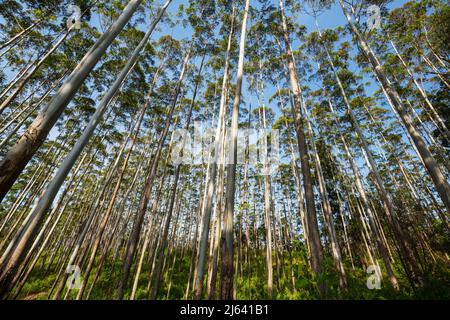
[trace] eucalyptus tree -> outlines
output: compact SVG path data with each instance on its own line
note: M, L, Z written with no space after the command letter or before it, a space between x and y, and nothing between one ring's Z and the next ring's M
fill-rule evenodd
M371 65L374 73L381 86L385 92L386 97L392 105L395 112L397 112L413 142L428 172L434 183L435 187L448 211L450 211L450 185L440 169L439 165L424 142L420 134L419 134L406 110L405 106L398 92L385 72L382 65L371 49L365 35L360 30L357 24L353 19L348 9L342 0L338 0L340 5L347 20L351 31L355 38L356 42Z
M325 63L321 61L321 66L329 66L334 77L337 88L332 88L331 91L337 90L340 94L342 98L341 102L344 106L346 111L346 115L350 121L358 136L364 154L364 158L367 164L374 176L374 181L376 186L379 191L387 218L402 250L401 251L405 256L407 267L411 263L415 265L415 258L411 250L411 241L407 241L406 237L399 224L397 211L394 207L391 193L385 186L385 184L380 175L379 168L375 162L372 150L369 149L368 143L353 110L353 106L358 106L358 104L364 104L363 97L359 96L359 99L353 99L350 103L350 97L352 90L352 82L355 83L355 77L348 69L346 65L346 56L344 49L348 45L344 43L342 48L339 52L341 70L338 70L334 61L331 55L334 54L328 49L328 44L324 43L323 49L327 58ZM322 33L319 28L318 34L323 41ZM413 272L408 268L407 271ZM346 79L343 82L342 78Z
M145 185L144 192L141 198L139 212L134 223L129 239L127 243L121 279L119 283L118 292L118 298L121 299L123 298L126 285L127 285L128 277L134 254L139 239L143 221L146 211L151 193L159 161L172 120L173 114L176 107L186 73L187 73L192 50L192 43L190 43L184 58L182 68L174 91L172 97L166 119L164 128L159 137L157 149L153 157L151 167Z
M224 220L224 226L222 238L222 262L220 278L221 290L220 299L233 299L233 272L234 251L233 226L235 199L236 171L237 153L237 137L239 112L239 108L241 101L242 84L244 71L244 63L248 16L250 8L250 0L246 0L242 18L238 66L237 64L236 82L232 112L230 134L228 143L231 156L228 157L228 162L226 166L226 187Z
M135 49L127 63L109 90L102 99L97 109L79 140L63 163L37 205L32 213L28 224L23 230L22 236L16 239L15 250L11 254L11 259L5 262L4 272L2 275L2 284L8 273L17 268L17 265L20 264L23 254L27 249L36 232L43 220L45 212L47 211L51 204L65 178L92 134L111 100L114 96L127 75L135 64L142 50L167 7L171 1L169 0L161 8L152 22L147 32L139 44Z
M311 266L316 275L320 277L321 271L321 267L323 256L322 248L318 226L313 187L313 183L311 175L311 170L309 162L309 152L305 134L303 108L300 106L304 103L302 95L302 92L296 68L296 62L293 54L289 37L290 32L284 10L284 2L280 0L279 4L281 20L281 30L277 30L277 32L283 40L286 53L286 58L288 65L289 75L294 101L292 113L295 118L295 128L300 156L304 193L306 205L306 218L308 239L308 243L310 247L311 262Z
M167 0L157 12L158 3L132 1L124 13L125 2L75 1L84 15L81 29L67 30L66 1L9 0L0 4L0 103L5 106L0 123L0 156L6 156L36 117L49 116L38 134L44 141L30 141L36 150L0 205L1 298L33 298L36 294L55 299L169 299L314 298L426 296L430 285L440 289L447 275L449 218L427 167L398 109L402 109L448 181L450 164L448 157L448 46L442 26L447 26L448 6L439 0L408 2L389 12L383 7L382 31L373 31L362 17L369 2L341 2L354 26L320 30L321 10L337 9L326 1L220 1L184 2L177 8ZM189 130L201 120L213 136L202 137L202 147L208 146L192 164L170 162L179 129ZM264 135L255 145L251 137L240 140L237 130L256 127L280 130L280 161L273 173L275 141ZM364 292L367 267L380 266L391 286L379 291ZM67 286L74 264L82 273L81 288L77 291ZM317 23L315 27L301 13L312 11ZM73 90L64 91L71 82L77 82ZM190 154L190 148L182 148L181 156ZM255 164L255 149L261 162ZM119 29L105 31L111 25Z
M217 125L214 138L214 145L213 154L209 155L212 159L208 162L209 168L207 176L208 177L205 188L205 195L202 206L202 227L200 231L200 239L198 245L198 257L196 262L195 283L195 299L201 299L203 290L203 282L206 259L206 253L207 249L211 215L213 204L213 199L216 187L217 168L218 166L225 134L225 121L226 107L228 104L228 95L230 59L235 20L235 9L233 6L231 18L224 13L224 21L229 23L228 27L225 22L222 27L226 32L229 26L228 34L225 34L226 44L226 50L220 100L219 111L217 118ZM225 5L222 11L230 6Z
M4 111L19 94L23 89L30 79L32 79L40 68L41 66L45 64L56 50L65 42L68 37L81 23L81 18L86 15L89 17L92 7L96 1L94 1L90 4L81 12L80 8L80 16L75 19L80 20L76 23L67 23L67 30L63 30L59 33L62 33L59 39L52 45L47 48L41 53L39 53L36 60L28 64L21 74L21 76L16 78L2 93L1 96L4 97L6 93L10 90L14 89L7 98L2 101L0 105L0 114ZM36 25L37 23L33 24Z
M152 289L150 296L151 299L155 299L159 290L161 273L163 265L163 257L164 257L168 239L168 233L171 220L174 209L175 199L177 195L178 182L180 177L181 168L181 164L177 164L175 170L173 186L171 192L169 205L167 211L167 216L166 218L159 251L158 260L154 276L154 281ZM196 101L196 97L197 93L205 57L204 53L196 78L193 80L195 81L194 90L192 94L192 98L190 102L188 110L186 114L185 130L188 130L190 125L193 111ZM184 147L182 144L181 149L181 157L183 152Z
M7 153L0 163L0 201L2 200L26 165L45 139L59 117L72 99L79 88L100 59L108 47L132 16L139 6L142 0L131 0L124 9L123 13L97 41L91 49L86 54L64 83L43 110L36 118L19 140Z

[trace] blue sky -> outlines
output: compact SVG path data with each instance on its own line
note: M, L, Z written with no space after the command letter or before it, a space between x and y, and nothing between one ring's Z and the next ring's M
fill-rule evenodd
M334 28L341 26L345 26L347 23L341 8L337 2L317 18L321 29ZM161 30L155 36L155 38L163 34L169 34L177 39L190 39L192 34L191 29L184 29L180 24L172 30ZM292 16L290 12L286 11L287 15L293 19L298 23L306 26L308 32L315 31L316 29L314 18L304 12L296 16ZM247 89L247 78L244 74L243 91L243 97L246 103L247 108L251 105L253 109L258 105L257 97L249 92ZM172 15L176 13L180 4L184 4L185 6L189 3L183 0L174 0L167 11ZM277 88L269 86L265 88L264 97L266 103L268 103L268 98L274 94ZM390 3L387 7L389 11L402 5L408 1L397 0ZM366 88L368 95L379 89L378 84L371 80L371 84ZM364 174L367 174L367 169L363 159L358 159L357 162ZM269 105L278 117L280 113L274 105ZM292 45L295 48L300 45L300 42L294 40ZM355 71L359 68L353 63L350 67ZM253 22L255 17L250 17L248 28ZM278 0L273 0L273 4L278 8ZM353 43L353 52L355 53L357 49L356 45ZM308 83L308 85L314 88L316 84L312 83ZM236 70L232 70L231 75L234 77ZM369 78L366 74L365 81L369 80ZM350 43L352 43L350 38L346 38Z
M346 20L338 3L335 3L331 8L326 11L318 18L319 24L322 29L329 28L333 28L346 25ZM152 37L152 39L158 39L160 36L168 34L177 39L190 39L192 35L192 30L182 28L184 27L180 24L169 30L167 25L161 25L161 27ZM302 13L297 16L292 16L290 12L286 11L287 15L293 19L298 23L306 26L309 32L316 30L313 18L305 13ZM251 104L253 109L258 105L256 97L248 92L247 87L247 79L245 76L243 86L243 95L247 105ZM176 16L179 7L182 3L185 7L189 5L189 0L173 0L168 9L168 13L172 16ZM390 10L402 5L407 1L395 0L386 7ZM266 102L271 95L275 92L276 88L272 87L267 87L264 93L264 97ZM92 15L90 23L99 28L97 15ZM378 88L377 84L372 84L368 89L369 94ZM249 26L257 18L252 16L249 21ZM299 41L294 41L293 46L294 48L299 45ZM278 6L278 0L273 0L273 5ZM272 106L276 114L279 115L279 112ZM234 76L236 70L232 70L231 75ZM352 65L352 69L356 69L357 65ZM14 73L8 73L8 76L12 77ZM164 0L155 1L162 4ZM142 29L145 30L146 25L142 25ZM354 51L357 45L353 45ZM195 63L199 63L198 59ZM99 102L100 97L97 97ZM50 135L53 136L54 132Z
M318 19L320 27L323 29L328 28L333 28L346 25L346 21L338 3L335 3L331 8L323 13ZM190 28L185 29L180 23L178 25L170 29L165 25L155 32L151 39L156 39L163 35L170 35L178 40L185 39L187 40L191 38L192 32ZM306 26L309 32L315 30L314 21L312 17L304 13L300 14L296 17L291 16L290 12L286 13L298 23ZM189 6L189 0L173 0L168 9L167 10L171 16L175 16L180 5ZM386 6L390 9L398 7L408 1L396 0ZM250 95L245 89L247 85L246 81L244 79L244 92L246 101L255 105L256 101L253 99L249 99ZM97 15L92 15L90 24L100 29ZM6 67L8 77L13 77L15 72L11 73ZM273 90L268 90L266 98L267 98L273 94ZM294 48L300 44L298 41L294 41L293 46ZM278 0L272 0L274 5L278 7ZM254 21L255 17L251 17L249 23L250 24ZM166 0L157 0L156 2L161 4ZM145 30L146 25L142 25L142 29ZM374 87L370 89L377 89Z

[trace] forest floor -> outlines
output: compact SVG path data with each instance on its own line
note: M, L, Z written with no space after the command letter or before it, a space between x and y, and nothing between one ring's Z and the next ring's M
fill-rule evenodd
M304 256L296 254L291 257L287 256L280 260L278 266L274 258L274 293L273 297L268 296L267 290L264 252L250 254L251 264L243 263L242 270L239 270L236 282L236 299L241 300L245 299L256 300L272 299L293 300L332 299L349 299L353 300L372 299L450 299L450 266L441 263L427 269L423 277L423 285L412 288L399 265L394 264L401 291L396 292L389 284L384 269L379 289L368 289L367 282L370 275L363 268L355 266L354 271L350 264L346 262L348 290L345 294L339 289L337 274L333 271L332 260L325 259L326 272L323 277L327 290L325 296L319 296L317 288L317 281L312 278ZM183 258L177 260L174 270L168 270L163 274L158 299L184 299L186 288L188 282L190 255L186 253ZM48 299L56 277L57 271L50 268L45 271L41 268L36 268L16 299L32 300L36 299L43 300ZM117 260L114 265L110 263L106 265L93 290L90 299L98 300L111 299L115 297L115 290L120 276L121 262ZM149 268L144 266L139 281L136 299L147 299L148 295L146 289L149 277ZM67 299L74 299L77 289L67 295ZM92 273L87 288L91 287L91 280L96 272L95 268ZM124 297L129 297L129 290ZM252 268L247 268L249 264Z

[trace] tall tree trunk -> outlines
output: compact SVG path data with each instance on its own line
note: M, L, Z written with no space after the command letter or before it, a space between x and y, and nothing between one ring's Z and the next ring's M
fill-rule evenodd
M284 7L283 0L280 0L280 11L282 18L283 37L285 44L291 85L294 97L295 107L294 111L295 121L295 128L300 156L303 179L305 200L306 200L306 222L308 226L307 231L311 253L311 264L313 271L320 278L323 255L317 219L310 166L309 161L309 154L304 129L301 107L302 100L301 96L302 92L298 84L298 79L293 54L290 45L286 20L284 13ZM324 294L324 288L321 284L320 291Z
M52 180L32 213L32 217L22 237L18 238L15 245L16 249L12 254L12 260L9 260L7 268L13 270L21 263L23 252L26 251L43 221L46 212L51 205L61 186L73 165L90 139L94 131L101 119L107 107L123 82L135 64L141 51L146 44L154 29L161 18L167 6L171 2L169 0L159 12L143 38L133 52L130 58L111 87L102 99L99 105L82 135L78 140ZM145 113L141 113L140 121Z
M10 103L14 100L24 87L26 84L33 76L39 68L47 59L65 40L69 35L73 28L70 28L56 43L37 63L33 70L24 77L19 83L16 88L0 105L0 115L7 108Z
M87 53L65 82L59 89L45 108L36 118L19 140L8 152L4 158L0 163L0 203L37 150L45 140L48 134L60 116L72 99L86 78L95 66L111 43L129 20L140 4L143 0L130 0L130 1L120 16L102 36L98 39L94 45ZM3 268L5 275L0 278L2 284L5 276L10 273L11 268Z
M438 124L438 128L442 131L449 142L450 142L450 133L443 120L437 112L431 103L426 92L418 82L414 76L411 70L404 60L402 56L398 51L393 41L389 40L394 51L404 67L411 79L417 88L420 94L426 103L426 104L433 115Z
M0 50L1 50L12 44L18 39L19 39L23 36L24 36L28 33L34 28L42 22L44 20L39 20L33 23L28 27L24 29L13 37L7 41L1 44L0 45Z
M221 300L229 300L233 298L233 261L234 257L233 238L233 219L234 213L235 191L237 152L237 138L239 111L241 97L244 68L244 60L246 40L246 32L248 15L250 4L250 0L246 0L243 16L241 32L238 67L237 74L237 81L235 91L232 113L230 138L228 142L230 143L229 151L230 151L227 165L226 186L226 202L224 216L224 224L222 244L222 265L220 277L221 279Z
M221 97L219 109L218 121L215 135L213 155L211 161L208 161L209 169L207 182L205 188L205 198L203 202L203 207L201 215L202 219L201 224L200 237L198 247L198 255L196 265L196 271L194 277L195 290L194 297L196 299L201 299L203 288L203 283L209 232L212 207L213 203L213 197L215 192L217 169L221 148L221 143L223 139L225 130L224 125L224 119L226 110L228 89L228 83L231 48L234 25L234 14L235 10L233 6L232 20L228 39L227 50L225 60L224 72L222 84Z
M338 0L350 26L352 32L355 36L362 51L371 64L374 72L399 115L402 121L413 141L427 169L442 200L446 207L448 212L450 212L450 186L433 156L414 126L411 119L407 113L398 93L392 85L386 75L382 66L370 48L366 40L354 23L342 0Z
M125 171L128 165L128 162L139 134L142 122L151 100L151 96L153 92L153 88L157 81L159 74L160 70L164 63L164 58L160 64L156 72L150 89L145 102L141 110L138 118L134 135L132 139L131 145L127 153L126 157L124 161L111 198L108 205L107 209L102 219L96 238L94 242L90 259L88 265L84 274L84 278L80 290L78 291L77 300L83 298L83 293L88 281L91 269L92 269L98 247L110 216L112 212L118 192L122 182Z
M395 290L398 290L399 288L397 279L393 272L387 249L382 241L382 237L378 227L377 227L374 216L374 212L370 209L368 198L364 189L357 166L350 151L346 140L343 134L339 123L336 118L336 123L338 127L339 135L343 145L347 159L351 166L354 176L358 192L363 202L364 208L367 213L370 227L375 236L376 242L381 255L386 266L388 276L391 283ZM331 111L334 115L334 110L333 106L329 97L328 98L328 103Z
M151 168L146 180L138 211L127 243L122 270L122 273L118 288L117 297L120 301L123 298L128 281L128 279L132 262L137 246L146 211L153 187L157 171L162 150L171 124L173 113L177 104L178 99L185 74L187 71L193 43L191 41L191 45L185 57L177 85L175 89L170 108L168 112L164 128L159 139L156 152L152 160Z
M150 295L150 299L156 299L159 290L160 282L160 276L162 269L162 263L167 243L167 238L172 215L174 207L180 174L181 168L181 164L178 164L175 171L175 174L169 206L167 211L167 215L162 236L162 237L158 259L158 263L156 267L154 282ZM196 82L192 98L188 112L185 126L185 130L189 129L196 98L199 82L200 81L195 80ZM199 79L202 71L205 56L203 56L196 79ZM181 150L181 157L185 146L183 142Z
M347 114L358 136L367 166L370 168L374 175L375 179L375 184L380 194L386 215L396 238L400 246L401 250L399 253L404 255L407 260L406 262L405 269L409 276L414 276L414 269L416 264L416 260L410 248L410 243L407 241L406 236L403 232L399 224L390 193L385 188L377 167L373 158L372 152L369 148L363 133L356 118L355 117L348 98L341 80L338 74L328 48L324 45L323 47L326 53L327 59L337 83L344 102L347 109ZM318 24L319 35L322 36Z

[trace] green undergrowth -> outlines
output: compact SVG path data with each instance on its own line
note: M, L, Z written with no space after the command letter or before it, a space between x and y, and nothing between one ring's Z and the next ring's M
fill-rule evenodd
M362 266L355 265L354 270L348 260L344 263L347 279L347 292L343 292L340 288L337 274L334 270L332 259L327 256L324 260L322 277L313 277L307 262L305 253L301 251L280 257L277 264L277 260L274 255L273 272L274 276L273 295L269 297L267 285L267 275L265 261L265 250L249 253L247 262L247 257L244 253L242 268L237 270L237 277L235 277L236 299L253 299L257 300L272 299L294 300L331 299L382 299L450 299L450 269L448 265L437 263L428 267L426 273L422 275L422 285L417 285L413 288L402 271L401 266L397 263L392 263L399 282L400 290L396 292L390 284L380 260L382 275L379 289L368 289L367 282L370 275ZM162 277L160 288L157 299L184 299L189 275L191 256L190 252L185 252L184 256L180 258L181 253L177 251L177 258L173 265L173 254ZM58 273L51 266L48 271L43 268L37 268L33 271L17 297L19 299L47 299ZM114 263L106 263L89 299L99 300L116 298L117 287L121 273L122 262L118 260ZM135 299L141 300L150 298L147 289L150 273L149 264L144 264L139 280ZM125 295L125 299L129 299L136 266L133 266L132 272ZM93 267L86 291L91 287L92 281L97 270ZM67 294L67 299L75 299L78 290L74 289ZM320 294L319 287L325 288L324 293ZM217 284L218 290L220 285L218 277ZM188 298L194 298L190 294Z

